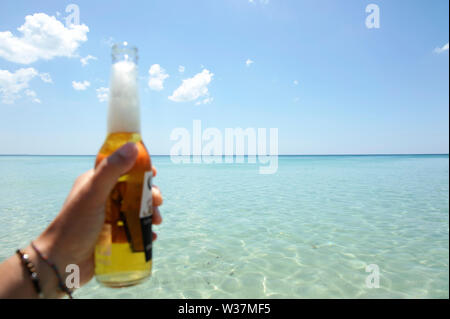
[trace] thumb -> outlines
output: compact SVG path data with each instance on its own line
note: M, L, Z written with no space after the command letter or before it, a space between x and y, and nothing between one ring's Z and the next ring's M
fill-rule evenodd
M121 147L111 155L103 160L97 167L93 176L92 185L97 197L103 201L107 198L120 176L124 174L132 168L137 158L138 153L138 149L135 143L130 142Z

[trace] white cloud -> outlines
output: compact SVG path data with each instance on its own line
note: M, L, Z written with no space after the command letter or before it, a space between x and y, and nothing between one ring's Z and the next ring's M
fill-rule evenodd
M164 88L163 83L164 85L164 80L169 77L169 76L163 68L158 64L154 64L150 67L149 72L149 79L148 84L149 88L153 90L160 91Z
M97 97L99 101L100 102L106 102L108 99L109 92L109 88L103 87L99 87L101 88L96 89Z
M39 75L42 81L46 83L53 83L52 80L52 79L49 73L40 73Z
M116 40L112 37L110 37L106 39L104 37L101 41L101 43L107 46L112 47L114 45L115 41Z
M180 73L184 73L185 69L185 67L181 65L178 67L178 70Z
M298 80L294 80L293 83L294 85L298 85L299 84Z
M36 96L36 92L32 90L28 89L25 90L25 95L26 95L31 98L34 103L39 103L39 104L41 103L40 98L39 100Z
M85 81L82 82L72 81L72 87L76 90L85 90L90 86L90 82L85 80Z
M0 92L1 102L5 104L13 104L15 100L21 97L22 90L26 96L31 97L33 102L40 103L40 100L36 97L36 93L29 89L29 83L32 79L36 77L40 77L44 82L50 82L43 79L51 79L47 73L41 74L34 68L22 68L12 73L7 70L0 70Z
M247 59L246 62L245 62L247 67L248 67L255 62L250 59Z
M206 98L201 101L199 101L195 103L196 105L207 104L211 103L214 99L215 98L209 97Z
M0 57L12 62L24 64L30 64L40 59L49 60L55 57L72 57L82 42L87 40L87 33L90 29L85 25L72 25L67 28L53 16L49 16L43 13L34 13L36 14L26 16L24 24L17 29L22 34L18 38L9 31L0 32Z
M434 52L438 54L442 53L449 50L449 43L446 43L443 47L439 47L435 48Z
M175 102L183 102L192 101L197 99L203 96L208 96L208 84L212 81L213 73L206 69L192 77L184 80L183 80L181 85L167 98Z
M259 3L263 5L267 5L270 1L271 0L259 0ZM249 3L256 4L257 0L248 0Z
M83 67L89 64L89 60L97 60L97 57L90 55L89 55L85 57L80 59L80 61Z

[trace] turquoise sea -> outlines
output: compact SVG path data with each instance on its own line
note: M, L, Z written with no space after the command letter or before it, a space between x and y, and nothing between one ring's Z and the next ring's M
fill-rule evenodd
M161 210L164 220L163 224L155 228L159 236L154 245L154 265L152 278L140 285L131 288L111 289L100 287L94 280L74 293L76 298L449 298L449 155L394 155L390 156L279 156L277 173L270 175L258 174L259 163L174 164L169 157L154 156L153 161L159 172L153 183L160 185L165 201ZM58 212L76 177L93 166L94 156L0 156L0 262L13 254L16 248L25 246L42 231ZM368 288L366 267L372 264L378 265L380 276L379 288Z

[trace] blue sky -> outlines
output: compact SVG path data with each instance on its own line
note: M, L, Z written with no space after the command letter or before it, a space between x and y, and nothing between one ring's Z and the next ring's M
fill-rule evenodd
M152 154L167 154L174 143L169 137L175 127L184 127L192 131L193 120L201 119L203 128L278 128L279 154L449 153L449 110L448 1L337 1L240 0L192 1L48 1L2 1L0 13L0 154L95 154L105 139L107 102L99 102L97 88L108 87L111 60L109 42L127 41L138 46L142 129L144 141ZM203 95L193 100L187 97L174 101L168 98L184 81L206 70L214 75L203 88ZM65 33L65 7L71 3L77 4L80 10L80 23L90 30L81 27L72 33ZM367 29L365 7L372 2L380 7L380 28ZM149 68L157 63L169 77L164 78L160 90L149 87ZM26 24L25 16L41 13L40 26L33 28L37 15ZM66 47L55 46L58 35L52 34L52 27L59 31ZM20 26L24 30L32 30L32 40L23 41ZM74 90L73 81L83 83L90 82L84 90ZM80 59L89 55L96 57L83 66ZM62 22L63 29L52 22L51 16ZM184 66L184 72L179 72L179 66Z

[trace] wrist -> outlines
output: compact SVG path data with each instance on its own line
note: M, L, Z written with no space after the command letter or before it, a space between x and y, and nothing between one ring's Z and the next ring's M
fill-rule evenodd
M60 289L58 287L58 281L52 270L38 255L30 245L23 250L29 257L35 267L39 280L39 284L44 298L48 298L52 299L61 297ZM37 293L35 297L38 297Z
M60 287L60 281L54 270L44 258L48 258L48 261L56 265L58 272L65 269L64 262L59 257L57 253L55 253L56 247L52 242L44 237L40 236L33 242L34 248L30 245L26 247L26 251L35 264L40 279L42 292L45 298L60 298L65 294ZM62 276L63 284L65 279L64 273L59 273ZM37 248L37 252L35 248Z

